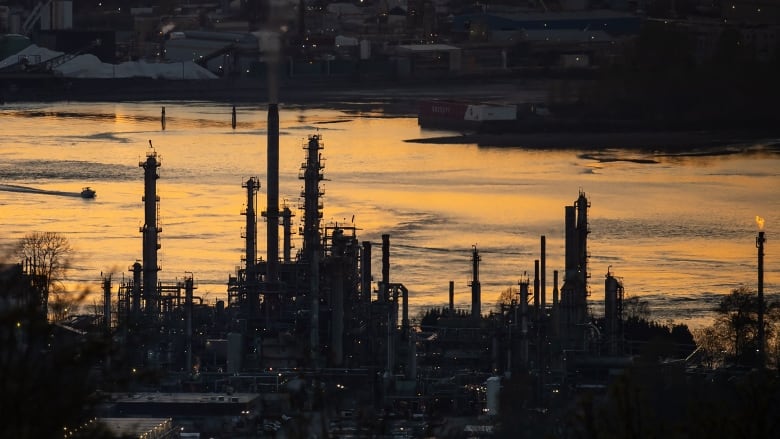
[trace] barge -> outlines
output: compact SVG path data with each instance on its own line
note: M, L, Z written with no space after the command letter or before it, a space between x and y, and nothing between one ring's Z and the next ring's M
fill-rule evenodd
M507 126L516 122L518 113L516 105L509 105L485 103L475 103L447 100L428 100L419 102L418 125L424 128L432 128L480 130L493 126Z

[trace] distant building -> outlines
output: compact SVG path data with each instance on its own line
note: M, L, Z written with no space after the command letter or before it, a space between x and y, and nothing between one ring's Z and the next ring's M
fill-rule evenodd
M638 34L640 28L642 17L619 12L604 10L594 10L590 11L564 12L510 14L503 15L484 13L464 14L453 17L451 31L458 40L490 40L493 33L516 32L521 31L562 30L581 31L585 32L602 31L612 35Z
M148 392L128 394L113 394L110 403L106 408L112 418L147 419L151 421L171 418L175 425L185 427L186 431L217 432L224 434L254 432L257 417L259 417L262 403L260 394L252 393L235 393L229 394L219 393L171 393Z
M727 0L721 2L721 15L724 21L729 24L740 25L744 24L753 25L775 25L780 24L780 1L776 0Z
M42 292L35 289L32 276L26 273L22 264L0 264L0 316L5 317L9 317L16 316L16 319L24 318L32 320L39 319L46 322L47 314L47 301Z

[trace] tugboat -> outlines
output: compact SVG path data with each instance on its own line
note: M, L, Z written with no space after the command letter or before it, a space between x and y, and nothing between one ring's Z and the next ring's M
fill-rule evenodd
M89 187L84 187L81 192L80 194L82 198L89 199L95 198L97 192Z

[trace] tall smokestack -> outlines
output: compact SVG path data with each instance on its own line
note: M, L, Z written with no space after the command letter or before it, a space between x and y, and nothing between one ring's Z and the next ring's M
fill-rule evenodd
M546 236L542 234L540 241L540 284L540 291L541 311L543 315L545 313L546 303Z
M370 303L371 299L372 276L371 261L371 249L372 245L370 241L363 241L362 245L363 245L361 256L361 297L365 302Z
M559 302L559 290L558 286L559 282L559 274L558 270L553 270L553 283L554 281L553 290L553 303L551 312L553 324L553 333L557 334L559 330L559 315L560 311Z
M472 291L472 318L477 321L479 321L481 314L481 285L479 279L479 263L481 259L475 244L473 247L472 258L472 271L473 279L471 283Z
M111 275L103 277L103 286L104 300L103 304L104 328L106 334L110 334L111 330L111 290L112 286Z
M267 220L267 282L269 290L276 291L278 281L279 249L279 239L278 235L279 221L279 122L278 105L273 99L268 105L267 138L267 210L266 214Z
M382 234L382 284L379 293L379 301L384 302L388 301L390 274L390 249L389 234Z
M409 322L409 294L408 289L402 284L397 287L401 290L402 296L402 316L401 323L402 333L404 336L408 335L410 327Z
M533 314L537 323L541 319L540 302L539 288L540 284L539 280L540 268L540 260L534 260L534 274L533 293L534 309Z
M454 281L449 281L449 309L450 315L453 315L455 310L454 303Z
M765 233L762 229L758 234L756 241L758 264L758 300L759 304L758 313L758 318L759 360L759 364L762 369L765 365L765 341L764 318L764 297L763 290L764 260L764 243L766 242ZM763 219L757 216L757 220L759 227L763 227Z

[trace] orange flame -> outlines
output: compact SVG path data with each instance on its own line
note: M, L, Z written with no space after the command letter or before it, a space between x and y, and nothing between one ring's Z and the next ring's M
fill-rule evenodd
M758 226L759 230L763 230L765 221L763 217L758 216L757 215L755 219Z

